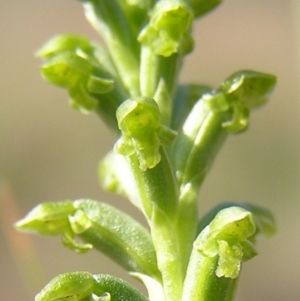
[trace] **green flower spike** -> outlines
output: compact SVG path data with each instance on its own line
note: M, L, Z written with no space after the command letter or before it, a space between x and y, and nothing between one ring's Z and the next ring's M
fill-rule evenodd
M150 23L143 29L138 38L138 41L143 44L153 48L156 54L167 57L182 50L185 53L189 52L192 47L192 39L188 32L190 28L193 17L192 11L185 1L179 0L161 0L156 3L150 15Z
M115 149L118 153L129 156L135 153L138 158L141 170L144 170L153 168L160 162L161 158L159 150L161 145L169 144L175 137L175 132L162 125L160 122L160 112L157 103L152 98L146 97L140 97L126 100L118 109L116 113L119 127L122 132L122 135L115 145Z

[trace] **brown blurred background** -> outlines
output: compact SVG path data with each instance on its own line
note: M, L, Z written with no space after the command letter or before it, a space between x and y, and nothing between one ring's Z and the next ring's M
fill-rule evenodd
M93 115L87 117L73 111L68 106L66 92L51 86L41 80L38 70L39 62L33 54L47 39L58 33L72 33L83 34L95 40L99 39L85 20L80 2L68 0L17 0L0 0L0 221L0 290L1 300L32 300L35 293L51 278L66 271L85 270L95 273L112 273L123 278L125 273L109 260L95 252L81 257L61 247L59 239L47 239L15 233L10 224L26 213L36 204L43 201L71 199L86 197L109 202L129 212L133 209L126 201L101 191L97 181L96 170L98 162L112 146L114 141L101 122ZM196 48L192 55L188 55L181 77L181 82L200 82L216 86L232 72L245 68L272 73L278 75L278 85L268 105L252 114L250 129L245 134L231 137L222 150L203 188L199 205L200 213L223 200L248 201L269 207L276 217L278 229L277 235L271 239L260 241L258 247L260 255L244 266L236 301L295 301L300 300L300 238L300 90L299 86L300 74L300 2L296 0L227 0L213 13L198 21L194 29Z

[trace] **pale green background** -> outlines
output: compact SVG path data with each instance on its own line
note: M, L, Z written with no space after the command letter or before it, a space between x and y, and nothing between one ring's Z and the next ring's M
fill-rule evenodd
M197 23L194 29L196 40L195 52L187 58L181 77L183 83L190 81L216 85L234 71L245 68L273 73L278 76L278 85L268 106L252 114L250 130L245 134L231 137L222 150L202 190L199 210L205 210L224 200L249 201L267 206L272 210L277 219L278 233L273 239L260 241L258 247L260 255L249 263L245 263L237 295L237 301L300 301L300 242L299 238L300 222L300 132L299 54L300 26L300 1L282 0L228 0L217 10ZM110 202L129 211L133 208L123 200L102 192L97 183L96 166L99 161L115 142L95 115L87 117L68 109L66 92L42 82L38 71L39 61L32 54L42 43L55 34L65 32L84 34L93 39L98 38L84 19L80 2L68 0L0 0L0 171L2 178L8 181L20 211L23 215L37 203L43 201L87 197ZM0 234L0 299L14 301L21 300L28 301L33 300L33 296L49 279L64 271L87 270L93 273L111 273L122 277L126 274L105 257L94 252L86 256L79 256L61 247L59 240L30 237L38 255L39 264L24 272L32 286L27 287L22 275L21 265L9 247L6 233L11 233L2 224ZM21 242L23 235L15 237L19 240L17 248L21 254L26 249ZM0 200L0 213L6 212L2 200Z

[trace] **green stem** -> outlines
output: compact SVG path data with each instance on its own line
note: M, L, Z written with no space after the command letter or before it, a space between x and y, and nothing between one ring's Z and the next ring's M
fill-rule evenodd
M175 228L165 213L154 204L152 217L150 223L151 234L154 246L156 251L158 268L161 272L165 297L166 301L179 301L182 293L182 287L183 279L181 253L178 237Z
M129 157L130 163L137 185L141 206L149 224L152 238L157 256L158 267L162 275L165 297L167 301L179 301L182 291L182 284L183 280L182 271L181 251L179 246L179 242L176 230L176 225L178 194L175 178L165 149L161 147L160 151L161 157L161 161L154 168L141 171L137 157L133 155Z
M182 272L185 276L187 267L191 253L193 243L197 234L198 215L197 204L197 198L198 194L195 188L190 185L186 185L184 191L181 191L179 201L178 214L176 222L176 231L178 236L181 258Z
M178 71L178 67L180 60L181 55L177 54L174 54L168 57L163 56L155 54L155 53L152 47L141 45L141 61L140 78L141 92L143 96L153 97L154 94L157 88L158 84L161 79L164 79L170 95L173 93L174 85L177 79Z

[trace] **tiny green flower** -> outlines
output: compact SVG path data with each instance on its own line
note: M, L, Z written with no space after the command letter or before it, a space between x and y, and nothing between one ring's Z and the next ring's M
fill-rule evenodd
M118 109L116 113L119 127L122 132L122 135L115 145L116 152L129 156L136 153L139 161L141 170L144 170L155 167L160 161L161 157L159 151L160 147L162 144L171 142L174 137L175 139L175 133L171 130L167 128L160 123L160 114L158 106L154 99L147 97L138 97L136 98L126 100Z
M138 38L139 42L152 48L157 55L161 55L167 57L182 50L188 53L191 49L191 38L189 34L189 31L193 17L192 12L190 8L185 1L179 0L161 0L157 1L150 15L150 23L143 29Z
M252 243L248 239L256 232L256 226L252 214L248 211L240 207L231 207L221 210L212 221L199 235L194 243L194 247L205 256L212 257L219 256L216 273L218 277L223 277L236 278L239 274L241 263L243 259L249 259L256 255L257 253ZM244 253L248 256L244 257Z

